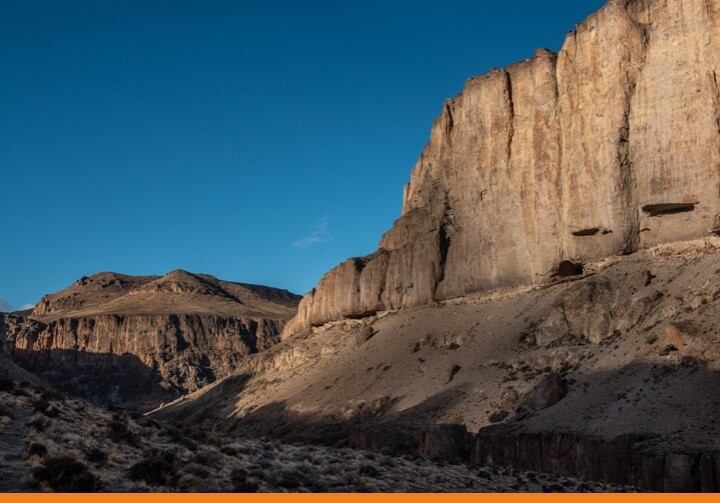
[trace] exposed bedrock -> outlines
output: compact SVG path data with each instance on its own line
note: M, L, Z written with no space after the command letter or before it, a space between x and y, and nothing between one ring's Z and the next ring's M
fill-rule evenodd
M380 310L399 309L495 288L548 282L562 263L583 263L672 241L704 236L720 228L720 95L716 76L720 59L720 0L613 0L570 33L558 55L541 49L531 59L468 81L462 94L446 102L404 191L402 216L383 237L376 254L350 260L331 270L303 300L297 317L288 326L286 334L345 317L357 317Z
M284 324L295 312L299 298L289 292L268 287L224 281L210 276L175 270L164 276L134 276L105 272L82 278L63 290L44 296L29 316L0 315L0 342L15 361L63 390L100 403L134 407L155 407L164 401L192 391L233 373L247 356L266 349L278 341Z
M47 322L0 314L0 333L10 355L20 365L45 377L61 389L98 402L119 405L156 404L192 391L234 372L248 355L266 349L278 341L283 324L283 320L247 319L205 314L123 314L59 319Z
M521 471L540 472L571 476L586 480L601 481L653 491L680 492L714 492L720 490L720 452L711 449L693 448L680 448L676 450L655 447L653 435L625 435L609 439L567 432L526 432L520 426L508 425L489 426L476 434L469 433L463 426L453 424L410 427L403 425L384 424L380 426L353 429L349 436L349 444L358 448L414 455L438 461L463 462L479 466L500 466Z
M675 451L664 448L659 449L653 448L653 437L645 435L626 435L611 439L606 439L560 432L518 432L504 426L493 426L481 431L474 438L470 460L473 464L505 466L520 470L542 471L558 474L570 474L588 480L611 481L617 484L628 485L652 491L681 492L716 491L720 490L720 452L709 449L679 449Z

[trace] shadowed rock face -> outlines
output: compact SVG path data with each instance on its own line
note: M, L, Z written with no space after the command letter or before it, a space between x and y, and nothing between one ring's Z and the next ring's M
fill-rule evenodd
M268 348L278 341L285 321L293 315L299 298L288 292L259 286L224 282L208 276L176 271L162 277L137 277L108 273L82 278L63 291L44 297L29 318L0 314L0 333L15 361L47 378L63 389L101 403L124 405L152 406L192 391L232 373L248 355Z
M558 55L541 49L530 59L470 80L460 95L446 102L405 190L402 216L380 242L379 251L369 257L352 259L331 270L303 300L297 317L286 328L286 335L330 321L384 310L405 308L495 288L547 282L564 260L576 263L633 251L661 243L703 236L718 228L720 209L720 114L717 72L720 61L720 0L613 0L570 33Z

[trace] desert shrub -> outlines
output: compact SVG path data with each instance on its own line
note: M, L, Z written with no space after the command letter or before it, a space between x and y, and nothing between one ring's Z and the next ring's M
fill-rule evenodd
M11 392L15 389L15 385L14 381L4 377L0 377L0 392Z
M97 465L103 464L107 459L107 453L104 451L96 447L91 448L86 452L85 457L86 460Z
M394 468L397 464L395 460L393 458L389 457L384 457L380 460L380 464L385 467L390 468Z
M238 450L232 447L228 446L223 446L220 450L223 454L234 457L238 455Z
M48 423L48 421L41 417L37 417L28 423L28 427L29 427L34 430L40 432L44 431L47 429Z
M251 464L246 465L246 470L252 475L256 476L260 476L265 470L259 465L255 463L251 463Z
M177 484L178 476L174 462L167 459L167 456L154 455L136 463L129 469L129 475L132 480L141 481L153 486L162 486L173 487Z
M15 396L20 397L28 397L29 395L29 393L24 389L20 387L16 387L14 391L12 392Z
M52 405L45 410L41 412L46 416L50 418L56 418L60 416L61 414L59 409Z
M188 493L195 492L211 492L207 486L207 479L203 479L191 474L183 474L179 479L177 485L178 489L182 492Z
M35 412L37 412L44 413L50 406L50 404L48 400L44 399L41 396L41 398L33 400L32 405Z
M58 408L53 405L51 405L49 400L41 396L40 398L36 399L32 403L34 411L41 413L46 416L52 418L56 418L60 416L60 412Z
M44 457L47 453L47 449L45 445L38 443L31 443L28 448L28 456L35 456Z
M66 398L63 394L55 390L46 389L42 391L40 398L47 401L62 401Z
M294 466L290 466L277 471L275 475L275 482L282 488L290 490L294 490L312 483L312 481L307 478L309 474L306 473Z
M136 436L129 426L127 422L113 419L108 424L108 429L110 438L113 442L120 443L126 443L130 445L135 444L137 440Z
M231 480L233 487L233 492L252 493L259 491L259 485L255 482L249 479L249 473L244 469L240 468L232 471L231 476Z
M374 478L379 478L381 474L379 470L370 464L365 465L361 466L358 473L362 476Z
M201 465L197 463L190 463L184 466L184 471L195 476L200 478L205 479L209 478L212 474L211 470L207 466Z
M207 434L207 433L202 430L189 427L186 427L185 432L184 432L186 436L191 438L197 442L204 444L212 443L209 441L211 440Z
M98 478L88 471L86 465L70 457L56 457L54 458L47 458L42 465L34 468L32 472L32 476L36 481L45 483L55 491L66 492L93 492L101 490L101 484Z
M198 444L193 440L189 438L182 432L178 429L174 427L168 427L165 431L165 433L172 442L183 446L189 450L193 452L198 451Z
M219 457L216 453L207 451L203 451L197 453L194 457L193 461L198 464L205 466L212 467L217 467L220 461Z
M264 458L263 459L259 459L257 462L263 469L268 470L272 468L273 468L273 463L270 459Z
M235 448L237 452L245 455L254 456L258 453L258 447L251 444L242 444Z
M161 427L160 423L157 421L153 419L146 418L142 416L136 421L139 421L143 426L151 428L160 429Z

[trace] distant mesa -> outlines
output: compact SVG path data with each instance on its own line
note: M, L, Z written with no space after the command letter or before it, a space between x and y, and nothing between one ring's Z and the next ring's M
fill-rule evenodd
M132 407L151 408L231 374L247 356L270 347L278 341L285 322L295 314L300 297L285 290L220 280L212 276L177 270L162 276L136 276L107 272L81 277L66 289L44 296L32 311L2 316L2 332L15 360L26 368L50 379L65 391L79 395L99 403Z

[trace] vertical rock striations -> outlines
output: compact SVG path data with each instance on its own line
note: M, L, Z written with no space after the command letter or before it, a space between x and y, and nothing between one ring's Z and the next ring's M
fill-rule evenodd
M672 241L704 236L720 229L720 96L717 73L720 62L720 0L612 0L569 34L558 56L541 49L530 59L470 80L460 95L446 102L403 193L403 214L383 237L375 255L348 260L325 275L301 303L297 317L287 325L286 334L345 317L357 317L381 310L404 308L500 287L547 282L565 260L579 263Z
M135 277L111 273L104 273L82 278L63 291L44 297L38 304L30 318L0 314L0 339L14 360L29 370L37 372L61 388L100 403L135 406L157 406L160 402L194 390L233 373L248 355L268 348L278 341L285 322L295 313L298 297L286 291L259 286L225 282L209 276L174 271L163 277Z

